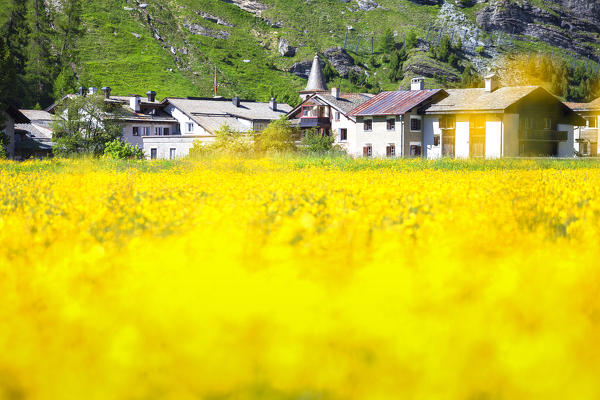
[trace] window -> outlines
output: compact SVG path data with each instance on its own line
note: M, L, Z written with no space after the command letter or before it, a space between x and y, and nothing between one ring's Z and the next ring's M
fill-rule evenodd
M363 147L363 157L372 157L372 147L371 145L367 145Z
M172 160L176 158L176 148L170 148L170 159Z
M527 129L533 129L534 127L534 120L531 118L524 118L523 123L524 128Z
M139 127L135 127L135 125L132 129L132 132L133 136L139 136Z
M590 117L586 118L588 123L587 126L590 128L596 128L596 118L594 117Z
M372 120L370 119L366 119L365 121L364 119L363 127L364 131L372 131Z
M153 160L157 158L157 148L152 148L151 150L151 154L150 158Z
M303 106L302 111L302 115L303 117L312 118L316 118L318 115L318 106Z
M389 157L395 157L396 153L395 152L395 144L389 144L386 148L386 156Z
M421 129L421 119L417 117L411 117L410 122L410 130L413 131L420 131Z
M544 126L546 130L549 130L553 128L553 122L551 118L545 118L544 121Z
M143 130L143 136L150 136L150 127L144 127L142 128Z
M419 143L410 143L410 156L413 157L417 157L421 156L422 152L421 151L421 144Z
M347 128L340 128L340 141L347 141Z
M170 135L170 128L166 127L164 128L163 129L163 134L166 136Z
M340 121L340 112L336 111L334 114L335 121Z
M440 129L454 129L455 127L455 116L453 115L442 115L440 119L439 124Z
M155 136L162 136L162 128L160 127L155 127Z
M440 144L440 135L434 135L433 145L434 147L438 147Z
M395 129L395 118L390 118L388 119L387 120L387 130L390 131L394 131Z
M194 124L192 123L187 123L187 132L189 133L194 132Z

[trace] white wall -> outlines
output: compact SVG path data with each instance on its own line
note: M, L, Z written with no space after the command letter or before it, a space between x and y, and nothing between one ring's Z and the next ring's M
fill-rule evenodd
M386 149L389 144L394 144L397 157L401 156L402 142L402 126L401 119L395 116L384 117L381 116L362 118L357 118L356 136L349 147L351 156L363 156L363 146L372 145L372 157L386 157ZM387 118L396 118L395 130L391 131L387 131ZM373 119L372 131L364 131L364 119Z
M335 139L334 145L338 145L344 149L348 154L356 155L354 152L355 145L357 138L357 124L349 118L340 112L340 121L335 121L335 115L336 110L332 109L331 114L331 126L332 134ZM339 130L343 128L347 129L347 140L343 141L341 139ZM362 147L360 155L362 156Z
M178 121L180 127L180 131L181 135L208 135L211 134L202 127L195 122L185 114L177 108L172 105L173 104L169 104L165 107L165 111ZM188 132L188 123L193 123L193 132Z
M485 150L486 158L500 158L502 154L502 128L503 123L501 118L495 116L488 115L486 118L486 139Z
M190 150L196 141L200 141L202 143L209 143L214 141L214 136L186 135L188 136L178 135L174 136L149 136L143 137L143 148L147 159L150 159L151 153L151 149L157 149L157 159L170 159L170 149L176 149L176 158L182 158L188 156Z
M436 159L441 157L441 129L439 128L439 124L440 116L436 115L426 115L423 120L423 139L424 157L431 159ZM440 141L438 146L434 146L434 135L439 135Z
M565 157L569 158L574 157L574 129L573 125L560 124L556 127L558 131L568 131L568 140L565 142L559 142L558 147L558 157Z
M470 154L469 143L469 116L467 115L458 114L456 117L455 158L468 158Z

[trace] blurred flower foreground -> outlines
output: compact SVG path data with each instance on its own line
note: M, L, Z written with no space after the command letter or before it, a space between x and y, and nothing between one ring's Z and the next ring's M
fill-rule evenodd
M586 168L433 168L426 162L401 160L374 168L366 161L336 163L266 159L159 163L105 163L86 161L0 162L0 399L214 399L600 399L600 250L600 168Z

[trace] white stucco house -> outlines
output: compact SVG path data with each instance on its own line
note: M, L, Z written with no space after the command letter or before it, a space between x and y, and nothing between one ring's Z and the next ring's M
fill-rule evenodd
M487 158L541 156L546 157L574 157L574 127L585 122L580 116L543 88L535 86L499 87L496 75L492 74L485 77L485 87L472 89L447 89L448 96L428 108L425 112L424 139L427 158L435 158L443 156L460 158L477 157Z
M321 68L318 55L315 55L306 88L299 92L303 102L287 114L287 118L291 121L293 125L299 128L302 134L308 130L313 130L323 135L333 135L335 144L349 153L353 152L356 146L356 117L351 114L352 110L374 97L374 95L365 93L341 93L340 88L334 88L329 92Z
M576 155L584 157L587 156L597 157L600 153L600 98L599 98L589 103L564 103L581 116L585 122L583 125L575 127L574 134L575 143L574 143Z
M353 110L349 113L356 118L356 137L349 150L349 154L357 156L372 157L420 157L426 155L424 136L424 111L431 105L449 96L443 89L424 89L424 78L413 78L411 84L411 90L406 90L383 92Z
M213 98L165 98L161 103L165 113L175 120L177 127L177 135L166 137L143 137L143 148L150 153L151 158L170 158L174 153L176 157L187 156L195 142L209 143L215 140L216 132L225 125L239 132L260 132L266 128L269 123L286 115L292 108L286 104L278 104L274 98L269 103L241 100L236 97L229 99L219 97Z

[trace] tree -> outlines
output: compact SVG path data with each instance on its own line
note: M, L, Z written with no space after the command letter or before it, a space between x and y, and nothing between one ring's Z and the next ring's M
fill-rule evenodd
M475 88L480 87L483 81L481 77L472 65L468 64L464 69L462 73L461 78L460 87L465 88Z
M387 27L383 35L379 46L380 51L387 53L391 52L395 47L395 42L394 35L391 29L391 28Z
M121 139L115 139L112 141L107 143L104 152L104 157L112 159L144 159L144 154L143 150L139 147L125 142Z
M59 56L61 65L63 69L69 67L77 61L78 55L76 43L78 39L83 33L81 26L82 4L81 0L64 0L62 7L62 11L55 22L60 40L60 51Z
M122 137L121 117L123 116L123 110L121 106L114 103L107 103L101 95L77 96L71 99L67 99L57 110L52 124L54 147L54 154L61 156L70 156L80 154L87 154L97 156L103 155L107 143Z
M255 148L257 152L276 152L281 153L296 151L295 139L298 135L296 130L291 125L290 121L283 116L279 119L271 122L264 131L256 135L255 142Z
M403 65L402 54L398 51L394 51L392 54L389 66L389 77L392 82L396 82L403 79Z
M415 48L418 42L416 33L414 31L410 31L407 35L405 39L405 44L406 50L409 50Z
M313 130L305 132L305 133L301 140L302 150L307 153L318 154L324 154L332 151L333 149L334 137L330 135L322 135L317 132Z
M28 56L25 68L26 78L29 86L30 98L29 104L34 104L38 103L48 105L52 103L52 96L53 92L52 87L54 80L56 63L52 61L51 52L51 41L49 28L51 24L44 0L33 0L33 6L30 12L30 34L28 50Z
M334 79L334 78L339 77L339 73L333 68L329 62L328 61L323 69L323 75L327 83L328 82L329 82Z
M24 81L28 42L29 36L29 27L27 21L27 0L13 0L11 6L9 6L9 18L0 30L5 41L6 48L12 63L12 67L10 80L12 88L10 92L11 97L10 100L15 106L22 106L26 97L26 86Z

